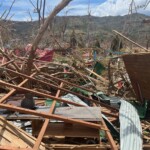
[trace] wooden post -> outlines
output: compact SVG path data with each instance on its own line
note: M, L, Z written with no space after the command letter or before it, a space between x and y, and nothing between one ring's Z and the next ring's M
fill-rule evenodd
M46 119L42 127L42 129L41 129L35 144L33 148L33 150L38 150L39 147L45 132L47 127L49 123L49 119ZM48 114L52 114L54 110L56 104L56 100L55 102L54 100L51 106ZM56 96L56 98L58 98L60 94L60 90L58 90ZM63 82L61 82L60 87L64 86L63 85Z

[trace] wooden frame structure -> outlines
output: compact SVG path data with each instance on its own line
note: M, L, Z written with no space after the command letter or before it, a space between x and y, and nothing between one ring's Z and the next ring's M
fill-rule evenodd
M99 102L94 100L93 99L74 92L68 90L64 88L62 88L64 84L66 84L74 86L88 91L93 92L93 91L87 89L80 86L78 86L67 81L39 72L35 72L33 73L29 76L12 70L5 67L6 66L10 63L12 62L10 61L0 66L1 67L0 69L4 69L4 70L17 75L18 76L22 77L24 79L20 84L16 85L11 84L0 80L0 85L6 86L13 89L11 90L5 95L0 99L0 108L9 109L7 110L17 111L22 113L35 115L38 116L45 118L45 120L37 139L33 148L34 150L38 150L39 147L47 127L50 119L54 119L63 121L67 123L75 124L79 124L85 126L96 129L103 130L105 131L107 137L111 147L111 149L115 150L118 149L111 135L109 130L106 125L104 121L102 120L101 124L93 123L76 119L67 118L62 116L54 115L53 113L56 103L57 102L55 101L68 103L76 106L85 107L80 104L74 103L76 102L67 101L63 99L59 98L59 95L61 91L62 91L74 94L80 97L85 98L90 101L94 103L96 103L105 107L108 107L112 111L116 111L115 109L110 106ZM22 107L11 106L7 104L4 104L6 99L7 99L17 91L19 90L20 91L28 92L41 96L48 98L50 98L54 100L48 114L41 112L35 112L37 111L21 108ZM26 88L22 86L29 82L30 80L34 81L43 85L46 85L53 88L57 89L57 91L56 96L52 96L52 95ZM61 82L59 87L56 86L52 84L36 79L34 76L40 74L41 74L45 76L45 78L49 79L50 78L57 80ZM114 114L105 110L102 110L103 113L110 116L117 118L119 116L116 114Z

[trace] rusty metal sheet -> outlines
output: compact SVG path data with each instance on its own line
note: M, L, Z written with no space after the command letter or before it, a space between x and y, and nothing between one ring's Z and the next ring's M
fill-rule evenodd
M149 100L150 100L150 53L142 53L140 54L136 54L124 55L123 58L125 65L127 71L129 75L133 88L138 99L138 100L142 102L144 99Z

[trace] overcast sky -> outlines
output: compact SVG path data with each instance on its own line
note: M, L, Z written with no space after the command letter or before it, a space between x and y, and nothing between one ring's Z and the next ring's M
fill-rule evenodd
M66 11L68 12L68 15L87 15L88 11L88 7L90 9L91 13L91 15L96 16L100 16L98 17L105 16L111 16L124 15L128 14L129 10L129 6L131 2L131 0L73 0L66 8L59 13L59 15L65 15ZM38 14L34 13L34 8L30 2L28 1L30 0L16 0L16 1L9 16L9 17L13 15L12 20L29 21L30 21L29 13L27 12L30 12L34 20L35 20L37 19L37 15ZM148 15L150 15L150 4L148 5L146 9L144 9L146 3L148 4L150 0L134 0L135 2L135 4L133 8L133 12L135 12L135 6L138 13L142 13ZM13 0L0 0L0 17L6 9L7 10L8 10ZM46 6L46 14L47 16L50 12L61 0L45 0L47 1ZM32 0L35 5L36 5L36 0Z

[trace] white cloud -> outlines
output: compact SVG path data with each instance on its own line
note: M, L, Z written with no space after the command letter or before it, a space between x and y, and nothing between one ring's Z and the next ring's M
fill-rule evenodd
M115 16L120 15L122 16L128 14L129 10L129 5L130 7L131 0L106 0L106 1L98 6L97 7L93 13L94 16ZM135 7L136 6L136 9L138 13L143 13L149 15L150 15L150 4L144 11L144 8L139 8L139 6L143 6L145 4L146 0L135 0L135 5L134 7L134 4L133 7L133 12L137 12L135 11Z
M131 0L106 0L103 2L104 0L90 0L90 6L91 14L95 16L109 16L124 15L128 14L129 8L129 6L131 2ZM34 9L32 5L29 1L30 0L16 0L11 12L10 15L15 14L12 19L15 20L22 20L20 21L30 20L30 17L28 12L29 10L34 20L37 20L37 14L33 12ZM66 11L68 11L68 15L72 15L76 16L78 15L80 16L89 14L88 13L88 4L89 0L73 0L68 6L59 13L59 15L66 15ZM46 15L48 15L53 9L61 0L47 0L46 9ZM6 10L8 10L13 0L0 0L0 4L2 1L2 5L0 8L0 14L2 14L6 8ZM146 10L142 8L137 9L138 13L142 13L145 14L150 15L150 3ZM136 4L137 7L143 5L148 0L134 0ZM36 0L32 0L35 5L36 5Z

